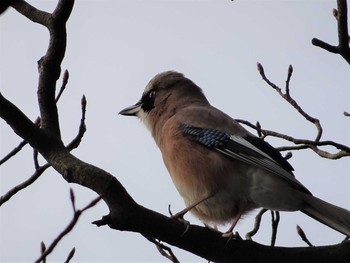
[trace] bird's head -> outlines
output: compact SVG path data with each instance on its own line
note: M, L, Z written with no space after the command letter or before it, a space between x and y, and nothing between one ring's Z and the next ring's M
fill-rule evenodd
M137 116L146 126L151 132L153 134L156 125L162 123L176 113L176 111L195 102L201 102L208 103L201 89L182 74L174 71L167 71L158 74L148 83L144 91L140 100L136 104L126 108L119 112L119 114L127 116Z

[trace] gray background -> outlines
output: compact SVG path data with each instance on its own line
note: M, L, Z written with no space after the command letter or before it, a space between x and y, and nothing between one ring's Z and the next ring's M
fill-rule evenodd
M176 70L184 73L203 89L211 103L235 118L246 119L254 123L259 120L264 128L274 130L300 138L314 138L316 131L313 125L307 122L262 81L255 64L261 61L270 80L283 87L289 63L295 66L290 88L292 95L309 114L320 119L324 127L324 138L349 145L350 121L341 114L345 110L350 111L349 65L339 57L311 45L311 39L315 37L336 44L337 38L336 22L331 13L336 1L94 1L77 1L68 23L68 46L62 68L70 71L68 88L59 102L59 110L63 140L68 143L76 134L80 118L80 99L84 93L88 99L87 124L88 130L80 147L72 152L78 157L115 175L138 202L165 215L169 203L175 213L184 207L183 202L172 183L162 162L160 154L149 133L136 118L127 118L116 115L121 109L134 103L139 99L146 84L155 74L165 70ZM69 196L69 187L74 188L78 208L83 207L96 196L93 192L77 185L69 185L53 169L49 169L33 186L22 191L0 209L0 260L5 262L34 261L39 255L41 241L49 244L71 220L72 212ZM36 95L37 79L37 60L47 51L48 33L45 28L28 20L13 10L9 10L0 17L1 42L1 92L34 120L38 114ZM165 261L155 247L138 234L111 230L107 227L98 228L90 223L109 212L102 202L84 214L75 228L58 246L48 260L62 262L73 246L77 249L73 262L142 261ZM310 151L299 151L290 161L295 169L297 178L318 197L350 210L349 175L350 165L349 158L336 161L321 159ZM305 246L295 231L296 224L300 224L315 245L333 244L342 240L343 236L303 214L297 213L282 213L277 246ZM33 174L32 151L28 147L1 168L1 195ZM1 120L1 157L11 150L22 140ZM267 214L263 220L263 228L255 238L259 243L270 244L270 218ZM236 229L243 235L252 228L254 217L252 213L240 221ZM181 261L205 262L205 260L174 248L175 253ZM52 12L56 1L29 1L39 8ZM273 146L286 145L283 141L268 139ZM202 224L190 216L186 216L193 223Z

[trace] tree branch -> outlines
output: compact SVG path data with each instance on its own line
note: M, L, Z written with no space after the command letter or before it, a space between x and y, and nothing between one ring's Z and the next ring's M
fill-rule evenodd
M17 146L11 151L3 157L0 161L0 165L1 165L7 161L12 157L16 155L17 153L23 149L23 147L28 143L25 141L21 141L23 142L20 142L18 146Z
M12 0L11 2L10 0L10 5L17 11L32 21L48 27L48 22L51 16L51 14L36 8L23 0Z
M21 141L17 147L16 147L0 160L0 165L1 165L7 161L12 157L16 155L19 151L21 151L24 146L28 144L27 143L24 139L22 142ZM57 104L63 93L66 88L68 81L69 77L69 73L66 69L63 75L62 84L60 89L55 99L56 104ZM84 122L85 117L86 105L86 101L85 96L82 100L82 109L83 109L82 119ZM38 116L34 122L36 125L40 126L41 120ZM80 127L79 132L80 133L84 133L86 129L87 128L83 127ZM81 130L85 129L84 131ZM83 105L84 102L85 105Z
M57 109L54 102L55 98L56 80L59 78L61 69L59 68L64 57L66 46L66 22L72 10L74 4L74 0L60 0L52 15L37 9L22 0L16 0L11 5L19 12L31 20L47 27L50 33L49 46L45 55L38 61L39 73L38 95L38 99L40 107L41 123L42 128L48 131L60 139L60 133Z
M76 210L75 207L74 198L71 198L73 209L74 214L72 219L71 221L63 231L57 236L49 247L44 249L42 252L41 256L35 261L35 263L39 263L49 255L54 249L63 237L69 233L74 227L78 221L83 212L92 207L96 205L101 199L101 197L97 197L87 205L87 206L80 210ZM71 254L71 252L68 258L68 260ZM71 192L72 194L72 189ZM73 195L74 197L74 192Z
M333 13L337 21L338 33L338 45L336 46L331 45L323 41L316 38L312 38L312 44L316 46L326 50L332 53L341 55L350 65L350 53L349 40L350 40L348 31L347 0L337 0L337 10L333 10Z
M302 228L298 225L297 226L297 232L298 234L301 238L307 245L311 247L313 246L312 244L308 239L305 233Z
M293 143L298 146L285 146L277 149L281 151L292 150L311 149L321 157L331 159L338 159L346 156L350 156L350 147L339 143L328 140L324 141L321 141L323 129L319 120L313 117L306 113L298 103L291 97L290 92L290 79L292 74L293 68L289 66L287 78L286 82L285 93L283 93L281 89L267 78L263 66L259 63L257 63L257 68L263 80L279 94L283 98L292 106L308 121L314 124L316 128L317 132L315 140L301 139L295 138L291 136L277 132L269 130L262 129L260 123L258 123L255 125L245 120L236 119L237 121L250 127L254 129L258 132L259 136L263 138L270 136L280 138ZM332 146L338 149L339 151L335 153L331 153L323 150L319 148L321 146Z
M11 189L7 193L0 197L0 206L11 198L20 191L24 189L35 182L45 170L51 166L48 162L47 164L43 165L44 166L37 167L35 173L29 178L25 181ZM85 133L86 129L85 121L86 105L86 99L84 95L81 102L81 105L82 115L79 127L78 133L74 139L66 146L69 151L70 151L78 147ZM59 99L59 95L58 94L57 99L58 100ZM28 142L24 141L22 141L26 144ZM40 121L40 118L36 119ZM37 151L33 151L36 152L37 154Z
M50 167L50 164L45 164L37 169L32 176L31 176L25 181L20 184L19 184L7 192L7 193L0 197L0 206L6 202L12 197L20 191L27 187L36 181L45 170Z

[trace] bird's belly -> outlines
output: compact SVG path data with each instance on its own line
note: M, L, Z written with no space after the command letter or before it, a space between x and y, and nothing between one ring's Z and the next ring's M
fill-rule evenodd
M246 171L247 167L242 167L242 162L238 165L234 161L224 162L222 156L215 152L208 152L210 153L197 155L196 159L191 158L191 155L173 156L171 162L166 162L169 160L163 159L166 165L173 181L178 191L183 198L187 207L192 205L204 199L207 199L194 207L191 212L202 221L207 224L223 224L229 222L239 214L255 208L255 206L249 199L249 194L245 191L249 189L250 181L250 176L247 176ZM202 156L201 160L197 156Z

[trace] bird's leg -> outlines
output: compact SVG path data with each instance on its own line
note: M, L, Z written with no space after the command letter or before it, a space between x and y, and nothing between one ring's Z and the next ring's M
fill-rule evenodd
M174 215L171 216L171 218L181 220L179 221L183 220L184 215L189 211L201 203L207 200L212 197L215 193L213 194L211 194L190 205L184 209Z
M222 236L224 237L228 237L229 239L229 240L234 237L233 230L240 218L243 213L244 209L241 209L237 215L233 218L233 221L230 227Z
M200 200L187 207L174 215L171 216L172 219L175 219L183 223L186 227L186 228L182 235L184 235L188 230L190 224L189 221L188 221L183 218L186 213L201 203L205 201L214 195L215 194L211 194Z

